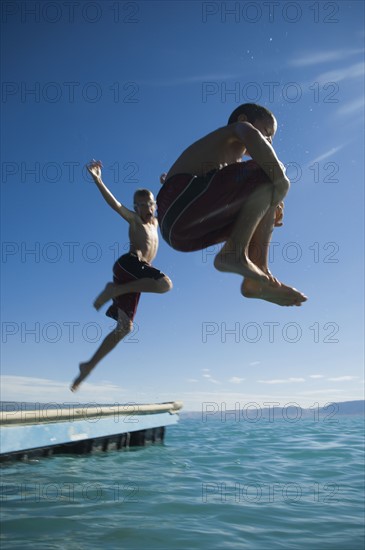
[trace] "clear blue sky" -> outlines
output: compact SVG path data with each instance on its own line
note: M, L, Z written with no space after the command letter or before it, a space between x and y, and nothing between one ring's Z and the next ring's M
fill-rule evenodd
M105 2L3 2L2 10L2 278L2 400L95 402L147 402L183 399L186 409L200 410L203 402L233 403L295 402L303 406L363 398L363 239L364 135L363 131L364 13L362 1L269 3L255 2ZM162 239L155 265L171 277L175 289L166 295L142 295L133 333L102 362L74 396L68 389L81 361L88 359L112 326L111 320L92 309L92 301L111 276L113 261L128 248L127 224L107 206L82 167L92 158L103 160L103 179L117 198L130 207L134 190L142 186L158 193L160 172L167 170L187 145L225 123L234 108L247 101L258 101L274 111L279 123L274 145L280 160L287 165L292 184L286 203L284 226L274 231L270 270L283 281L303 291L310 299L302 308L281 308L267 302L242 299L239 276L217 273L213 267L214 249L188 254L172 251Z

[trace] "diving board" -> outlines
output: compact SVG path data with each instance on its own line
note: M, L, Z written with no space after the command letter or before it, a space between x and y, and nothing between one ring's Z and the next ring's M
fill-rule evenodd
M152 443L164 442L165 426L177 424L179 417L178 413L183 405L181 401L164 403L150 404L119 404L98 406L94 404L74 407L70 406L65 407L39 408L32 410L4 410L0 412L0 460L20 460L38 456L47 456L61 453L82 454L98 451L105 451L117 449L127 449L133 446L142 446Z

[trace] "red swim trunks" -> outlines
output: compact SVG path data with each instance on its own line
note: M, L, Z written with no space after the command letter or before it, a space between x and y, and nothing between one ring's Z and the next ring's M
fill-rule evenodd
M146 262L142 261L138 258L137 254L130 252L120 257L115 263L113 267L113 279L114 283L121 284L144 278L160 279L166 275ZM119 296L113 300L113 303L106 312L106 315L118 321L119 319L118 310L124 311L131 321L134 319L139 301L141 293L127 293Z
M209 246L226 241L231 234L235 222L243 204L254 188L262 184L271 183L269 178L256 162L251 161L231 164L219 170L211 172L204 176L194 176L190 174L177 174L166 180L157 197L158 217L161 232L164 239L174 249L186 252L200 250Z

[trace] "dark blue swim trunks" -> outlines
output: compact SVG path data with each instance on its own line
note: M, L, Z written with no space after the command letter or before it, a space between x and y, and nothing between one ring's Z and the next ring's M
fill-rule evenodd
M139 259L138 255L134 252L130 252L121 256L115 263L113 267L113 281L117 284L121 284L144 278L159 279L165 276L162 272L152 266L148 263ZM113 303L106 312L106 315L118 321L118 309L123 310L132 322L134 318L140 298L140 293L127 293L119 296L113 300Z

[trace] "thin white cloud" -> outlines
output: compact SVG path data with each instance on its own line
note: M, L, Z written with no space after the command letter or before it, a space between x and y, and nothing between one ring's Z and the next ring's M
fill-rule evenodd
M110 383L106 381L101 383L95 383L84 382L76 393L72 394L69 388L69 383L47 379L21 376L13 376L5 375L1 377L1 400L7 401L46 403L52 402L59 403L69 403L90 402L105 403L113 401L119 402L122 394L124 398L129 393L127 389Z
M363 96L358 98L344 104L336 111L336 115L342 116L346 116L350 115L355 114L360 111L363 111L365 106Z
M255 362L252 362L248 365L251 366L256 366L260 364L262 362L258 361L253 361Z
M318 379L324 378L324 375L319 374L315 374L313 375L309 375L309 378Z
M221 383L217 380L213 378L212 377L210 374L203 374L204 379L205 378L210 382L214 384L219 384ZM206 368L205 370L207 370Z
M318 162L320 162L326 159L331 157L340 151L346 145L344 144L343 144L336 147L334 147L322 154L317 157L310 162L309 165L310 166L315 163Z
M341 376L340 377L336 377L328 378L327 380L336 382L349 381L356 380L359 378L356 376Z
M212 382L211 391L202 391L201 386L189 386L195 390L187 391L175 387L171 390L159 392L157 397L155 392L134 392L111 383L107 380L93 384L85 382L77 393L72 394L69 389L68 383L46 379L17 376L2 376L2 400L24 402L68 404L115 403L139 402L148 403L180 400L184 402L183 411L194 410L200 412L207 402L213 403L215 408L220 411L224 402L227 410L234 409L236 403L240 403L241 408L253 407L253 403L258 406L264 408L271 404L277 406L285 406L294 402L303 407L311 407L315 396L320 406L339 400L345 401L363 398L360 383L356 385L356 389L346 393L341 389L311 390L299 392L295 383L289 384L296 378L288 378L283 381L284 386L268 384L264 381L262 387L266 389L261 392L252 391L247 382L238 388L238 384L232 387L240 391L221 391L217 386L219 382L211 378L206 380ZM220 412L216 413L219 418Z
M188 380L187 378L187 382L192 383L197 383L198 381L198 380L193 378L189 378Z
M321 85L332 83L337 83L341 81L346 80L362 77L364 76L364 62L360 62L349 66L328 71L317 76L313 81Z
M298 382L305 382L305 379L303 378L289 378L287 379L280 379L262 380L258 380L257 382L265 384L284 384Z
M259 383L266 384L280 384L288 382L284 379L273 379L271 380L260 380L256 381Z
M234 376L232 377L227 381L234 384L239 384L245 380L245 378L242 378Z
M290 391L290 395L267 393L263 394L250 391L245 392L241 390L236 392L213 391L209 392L194 391L186 392L180 392L176 397L184 402L184 411L195 410L210 418L221 418L221 410L235 410L238 402L238 408L247 410L255 407L264 409L271 406L284 407L289 406L294 403L304 408L308 408L313 407L314 401L314 396L316 396L316 405L323 406L331 402L339 402L339 390L326 390L299 392L293 393L292 386L286 386ZM354 394L345 394L341 395L341 402L357 399L362 399L362 397ZM165 394L161 394L160 398L165 401L170 401L174 396L170 393Z
M302 396L309 395L325 395L332 394L343 393L343 390L335 389L329 388L331 389L315 390L298 392L298 395Z
M340 60L346 59L355 55L361 54L365 51L362 49L350 49L346 50L342 49L343 50L334 50L318 52L319 51L312 52L308 52L301 54L293 59L289 61L289 65L299 67L315 65L323 63L327 63L333 61L337 62Z

